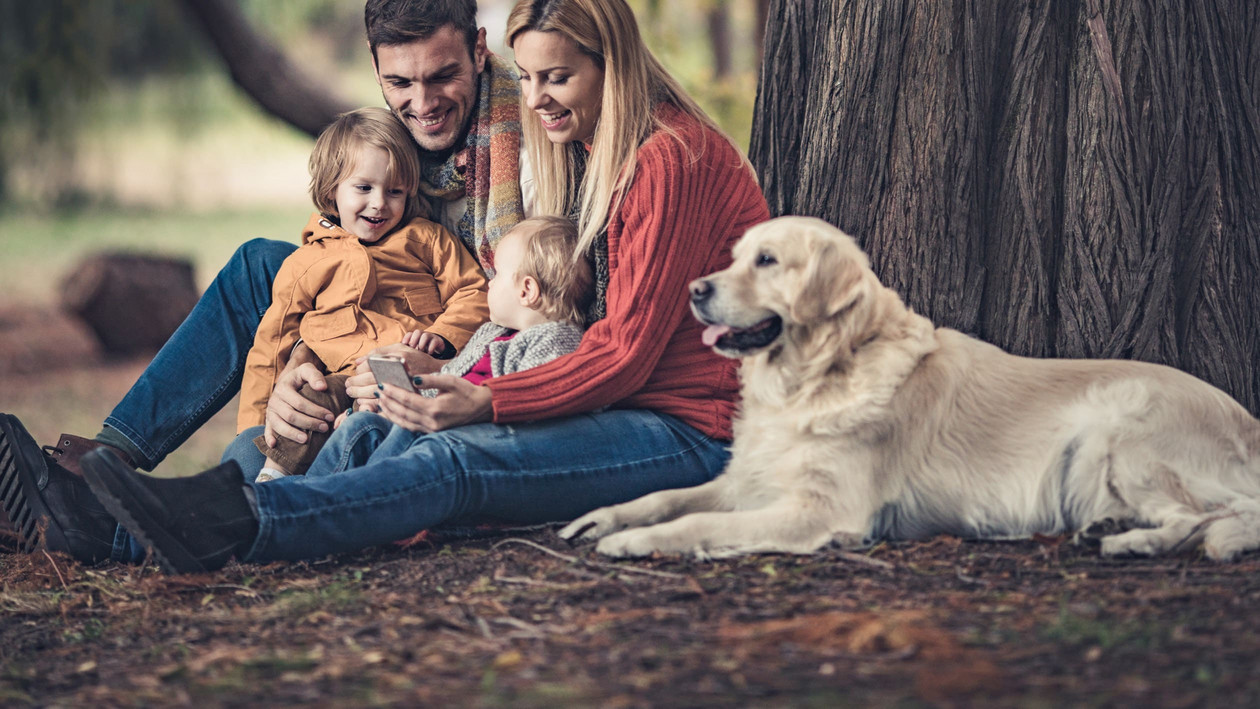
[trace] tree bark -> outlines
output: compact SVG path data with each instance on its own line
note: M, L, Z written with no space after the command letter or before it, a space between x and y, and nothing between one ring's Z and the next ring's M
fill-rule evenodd
M316 136L339 115L354 108L351 103L314 80L290 62L280 50L253 29L233 0L181 0L190 17L207 35L225 62L234 81L266 111L310 135Z
M968 0L922 3L870 0L772 0L749 158L758 170L772 213L818 215L857 237L884 282L939 325L958 328L1021 355L1132 358L1165 363L1207 379L1256 412L1260 409L1260 379L1255 375L1260 339L1260 83L1253 80L1260 68L1260 7L1247 0L1153 4L1103 0L1036 0L1021 4Z

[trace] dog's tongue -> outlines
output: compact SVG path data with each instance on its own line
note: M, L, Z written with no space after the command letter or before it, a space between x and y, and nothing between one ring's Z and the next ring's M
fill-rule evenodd
M702 341L706 347L713 347L722 336L732 331L732 327L725 325L710 325L703 330L702 335Z

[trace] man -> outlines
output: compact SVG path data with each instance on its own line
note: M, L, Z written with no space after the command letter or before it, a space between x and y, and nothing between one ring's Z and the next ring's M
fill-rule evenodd
M237 250L187 318L105 422L95 440L63 434L56 445L41 450L14 415L0 414L0 530L11 520L22 549L34 550L43 528L46 549L64 551L84 562L142 559L142 550L98 503L82 479L80 458L96 448L108 450L132 466L151 471L237 393L245 360L260 319L271 302L271 283L282 261L295 247L293 243L254 239ZM476 0L367 0L365 23L374 72L388 106L409 129L418 146L424 172L421 189L433 205L435 218L459 238L489 271L495 243L529 211L533 188L520 146L519 85L510 65L487 51L484 28L476 26ZM265 434L304 441L308 430L328 431L335 414L301 396L302 385L323 389L322 365L303 344L297 345L269 401ZM448 345L445 358L455 354Z

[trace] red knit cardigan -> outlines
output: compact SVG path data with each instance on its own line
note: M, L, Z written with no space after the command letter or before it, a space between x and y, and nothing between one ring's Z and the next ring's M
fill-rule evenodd
M675 416L706 434L725 441L731 438L731 422L738 400L737 362L715 354L701 342L702 327L690 314L688 284L692 280L724 268L731 264L731 247L746 229L769 218L768 207L754 176L734 147L722 136L672 107L661 107L665 119L682 140L658 131L638 150L636 173L617 212L610 217L607 228L610 270L605 318L588 329L577 351L530 370L488 380L496 423L532 421L592 411L601 407L650 409Z

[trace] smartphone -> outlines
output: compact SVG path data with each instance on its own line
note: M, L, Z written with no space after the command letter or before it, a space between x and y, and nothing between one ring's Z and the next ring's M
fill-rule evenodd
M401 359L386 357L374 357L368 357L368 364L378 384L390 384L414 393L418 391L413 383L404 363Z

